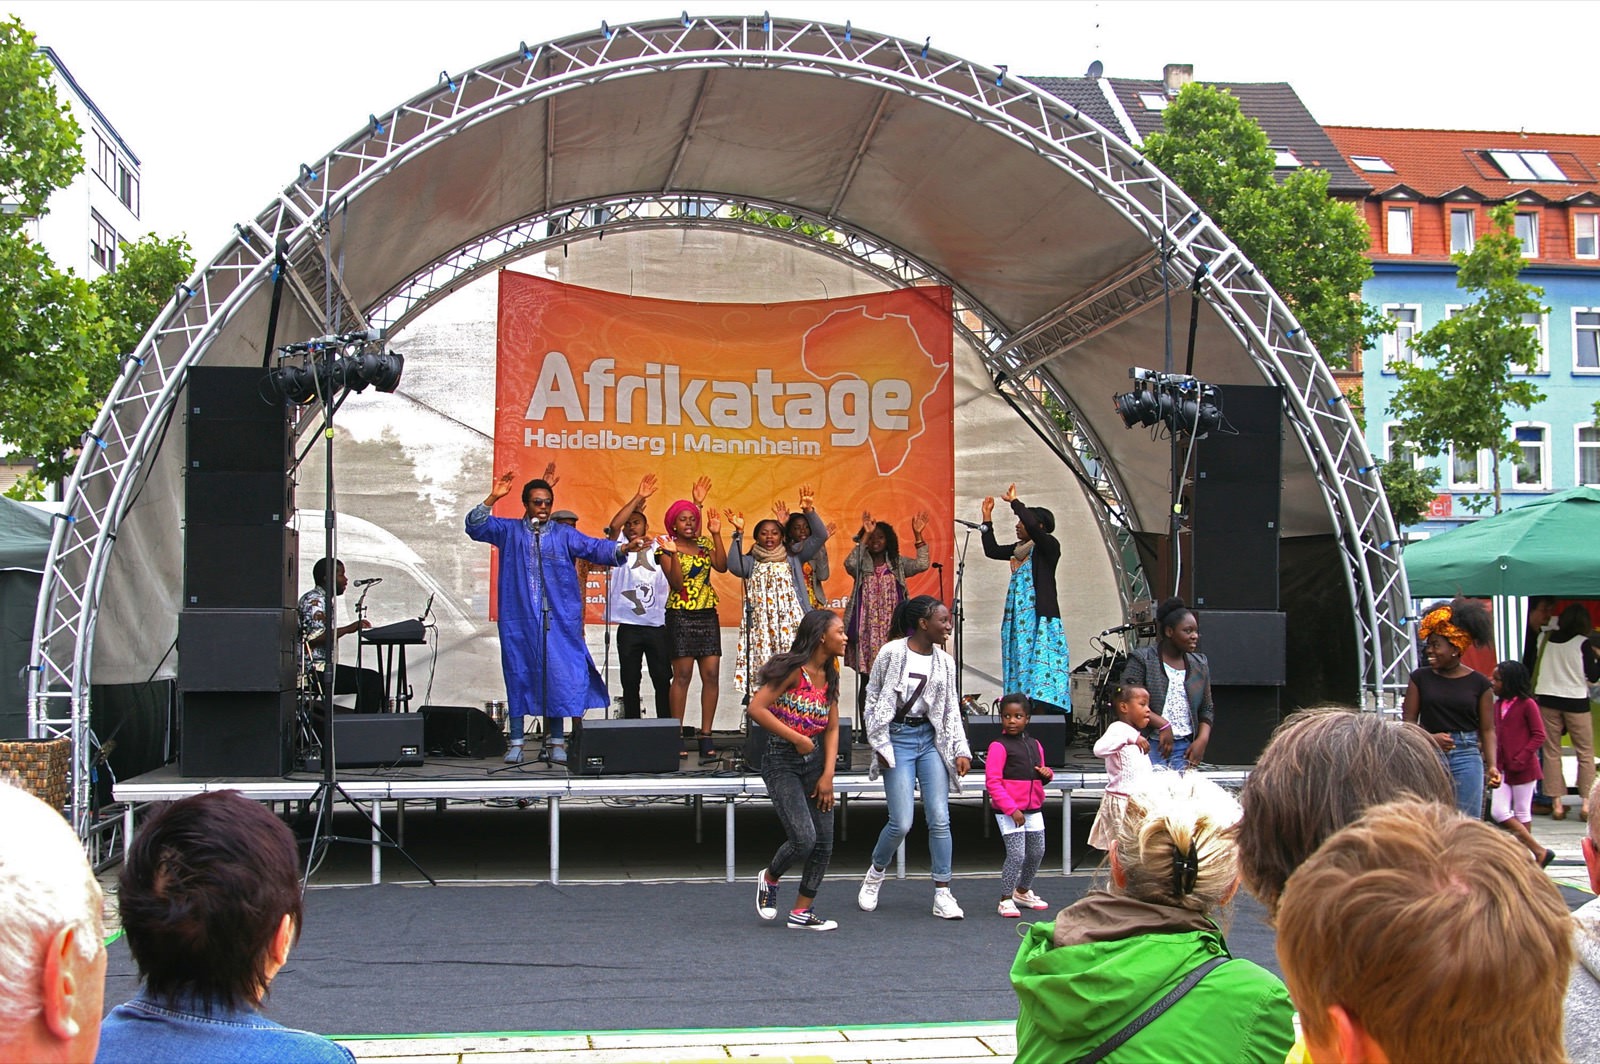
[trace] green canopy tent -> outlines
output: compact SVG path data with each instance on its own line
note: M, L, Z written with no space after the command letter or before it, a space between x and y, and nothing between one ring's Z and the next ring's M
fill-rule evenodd
M29 663L36 605L43 571L49 548L51 531L50 514L0 496L0 739L26 738L26 684L23 671Z
M1459 594L1486 597L1553 595L1568 598L1600 598L1600 490L1581 486L1521 505L1473 524L1404 547L1403 561L1412 596L1419 598L1443 598Z

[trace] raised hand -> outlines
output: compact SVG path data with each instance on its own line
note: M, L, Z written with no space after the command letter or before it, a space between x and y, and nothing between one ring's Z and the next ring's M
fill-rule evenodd
M815 509L815 490L810 484L803 484L799 489L799 499L802 512L809 512Z
M1002 497L1002 501L1009 503L1015 501L1017 498L1016 484L1012 482L1008 487Z
M691 492L691 499L697 507L703 506L705 500L708 496L712 485L711 479L707 476L702 476L694 482Z
M517 475L515 470L506 470L493 480L490 490L485 500L486 505L492 505L511 491L513 485Z
M829 522L825 525L825 529L829 538L833 538L837 531L837 526L835 522Z
M991 524L992 520L995 501L992 496L985 496L981 502L982 522Z
M875 522L870 511L863 511L861 515L861 532L863 536L870 533L875 528Z
M786 522L790 512L786 501L782 500L776 500L773 505L773 512L777 519L782 523Z
M556 462L552 460L548 463L544 470L542 477L550 486L553 489L560 480L556 473Z
M713 509L706 510L706 519L705 523L707 532L712 535L718 535L721 531L721 520L719 514Z
M912 517L911 526L914 534L918 537L920 537L930 522L930 517L926 511L919 511Z
M736 512L731 509L724 509L723 513L733 528L735 532L743 532L745 525L745 519L742 512Z
M637 493L641 499L647 499L653 495L658 488L658 479L656 475L652 473L644 476L640 482Z
M673 534L666 533L654 538L653 542L656 548L664 552L676 554L678 550L676 540Z

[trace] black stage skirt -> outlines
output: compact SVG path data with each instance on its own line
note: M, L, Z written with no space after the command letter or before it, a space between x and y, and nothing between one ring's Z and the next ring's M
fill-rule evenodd
M665 611L667 635L672 659L716 657L721 657L721 631L716 608L692 610L670 608Z

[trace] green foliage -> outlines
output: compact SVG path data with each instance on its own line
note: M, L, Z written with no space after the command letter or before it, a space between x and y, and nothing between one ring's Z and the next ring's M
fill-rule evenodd
M800 233L811 239L837 244L840 240L839 234L826 226L811 222L783 212L767 210L743 205L735 205L730 211L730 216L735 219L783 231Z
M1281 183L1276 179L1275 154L1259 124L1242 112L1236 99L1227 91L1192 82L1163 111L1164 131L1146 139L1145 155L1189 194L1243 252L1290 307L1312 343L1331 366L1348 366L1350 353L1368 346L1394 324L1358 298L1363 284L1372 274L1367 226L1355 206L1328 198L1326 171L1307 169L1293 171Z
M131 350L194 264L182 239L158 240L153 234L134 244L121 245L122 268L91 282L56 267L43 248L28 238L29 221L45 213L48 197L83 171L78 128L52 89L50 64L35 53L34 37L15 20L0 23L0 189L6 208L0 214L0 390L0 436L12 456L34 458L35 470L7 493L18 498L39 498L46 484L70 474L83 433L89 428L117 372L119 356Z
M1378 471L1396 529L1419 523L1438 492L1439 469L1430 466L1418 469L1408 456L1378 461Z
M1480 238L1470 252L1456 254L1457 286L1477 297L1460 311L1415 336L1410 343L1417 363L1394 366L1399 383L1391 407L1408 441L1428 455L1440 455L1452 448L1465 455L1490 450L1494 472L1492 501L1496 513L1501 509L1500 456L1516 448L1511 435L1511 408L1526 410L1545 397L1530 379L1514 376L1535 371L1541 353L1536 333L1523 324L1523 315L1545 313L1542 289L1517 280L1524 263L1521 245L1514 232L1515 205L1504 203L1490 210L1492 231ZM1469 508L1482 508L1488 499L1467 501Z

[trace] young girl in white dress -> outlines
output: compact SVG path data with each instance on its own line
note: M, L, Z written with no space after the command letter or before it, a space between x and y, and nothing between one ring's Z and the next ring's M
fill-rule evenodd
M1109 777L1104 795L1088 840L1090 845L1102 850L1108 850L1117 833L1128 798L1153 771L1148 755L1149 743L1139 732L1148 725L1150 717L1149 694L1145 687L1120 686L1115 693L1115 707L1118 718L1094 745L1093 753L1105 760Z

